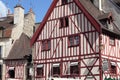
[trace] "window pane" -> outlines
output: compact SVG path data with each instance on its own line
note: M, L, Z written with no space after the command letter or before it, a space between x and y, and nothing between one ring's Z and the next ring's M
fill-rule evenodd
M11 78L15 78L15 69L11 70L8 71L10 79Z
M74 45L79 45L80 41L79 36L75 36L74 39Z
M78 65L73 65L75 66L70 66L70 73L74 75L75 74L79 74L79 72Z
M49 39L48 44L48 50L52 49L51 48L51 41Z
M0 46L0 58L2 58L2 46Z
M53 74L54 78L55 76L59 76L60 74L60 67L53 67Z
M109 43L111 45L115 45L115 38L111 37L110 36Z
M43 67L39 68L37 68L37 76L43 76Z
M62 5L63 5L67 4L68 0L62 0Z
M74 41L73 37L69 37L69 46L73 46L74 45Z
M46 46L46 41L43 41L42 44L42 50L45 50Z

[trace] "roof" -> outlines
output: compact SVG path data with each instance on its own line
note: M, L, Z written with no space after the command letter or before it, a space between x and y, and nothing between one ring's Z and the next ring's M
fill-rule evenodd
M102 12L97 8L93 5L93 2L92 4L90 0L79 0L80 2L89 13L90 14L94 17L96 21L100 24L102 29L102 33L110 33L110 36L112 34L120 37L120 32L118 28L114 23L114 20L113 23L113 30L108 29L105 25L104 25L98 20L109 18L109 16L113 16L112 15L111 11L110 13L106 13ZM88 5L89 6L84 6L84 5Z
M41 35L41 32L44 27L45 23L46 23L48 18L56 5L59 0L53 0L53 1L45 16L43 20L38 28L34 34L31 40L31 46L34 44L37 39L39 35L40 33ZM100 31L100 27L99 23L95 20L96 19L92 17L94 16L91 16L87 10L85 8L80 2L81 1L85 1L83 0L74 0L72 1L76 3L75 4L80 8L78 9L81 9L84 14L94 26L99 33ZM98 13L95 11L94 11L94 12ZM87 0L87 1L88 1L89 0ZM90 7L90 9L91 9L91 8Z
M27 37L27 34L26 36L23 32L21 36L18 40L16 40L7 58L5 59L24 59L24 56L27 55L31 54L32 48L31 50L30 43L30 39L31 38Z
M13 17L14 16L6 16L8 17L4 17L0 18L0 29L4 29L3 37L1 38L11 37L12 29L14 25L13 22L14 24Z

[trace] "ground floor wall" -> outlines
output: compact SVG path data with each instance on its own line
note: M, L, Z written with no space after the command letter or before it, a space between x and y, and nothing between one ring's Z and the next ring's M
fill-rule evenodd
M100 63L99 54L90 54L92 55L77 56L65 58L60 59L42 60L35 60L34 63L34 74L35 80L49 80L49 79L51 80L51 78L54 80L57 78L66 79L73 80L71 79L76 80L100 80Z

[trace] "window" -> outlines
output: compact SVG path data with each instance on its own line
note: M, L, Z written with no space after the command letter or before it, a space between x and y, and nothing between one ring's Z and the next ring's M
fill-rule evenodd
M69 1L65 0L62 0L62 5L68 4L66 3Z
M79 46L80 40L80 39L79 35L75 35L77 36L72 36L68 37L69 44L70 48L72 46Z
M3 37L4 35L4 30L5 28L4 27L0 27L0 37Z
M38 65L37 68L37 76L42 77L43 75L43 65Z
M0 73L2 73L2 65L0 65ZM0 80L2 80L2 74L0 74Z
M8 73L10 78L15 78L15 68L14 67L10 67Z
M0 46L0 60L2 57L2 46Z
M69 21L68 17L64 17L60 18L60 28L67 27L68 27L69 23Z
M51 41L49 40L45 40L43 41L42 42L42 51L46 51L51 49Z
M115 38L111 37L110 36L109 43L110 45L114 46L115 44Z
M79 69L78 62L72 62L70 66L70 74L73 75L78 75L79 73Z
M111 62L111 68L110 72L113 74L116 74L117 70L116 64L113 62Z
M53 76L55 77L59 77L60 75L60 64L58 63L54 64L53 65Z

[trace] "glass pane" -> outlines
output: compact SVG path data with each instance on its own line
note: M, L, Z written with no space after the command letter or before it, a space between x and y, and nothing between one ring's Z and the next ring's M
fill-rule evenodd
M52 49L51 48L51 41L49 39L48 44L48 50Z
M69 37L69 46L73 46L74 44L74 42L73 37Z
M79 36L75 36L74 39L74 45L79 45L80 41Z

